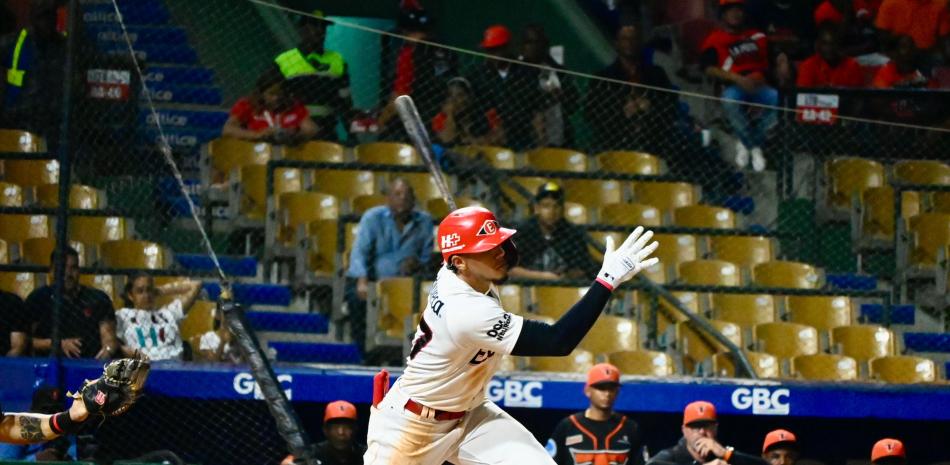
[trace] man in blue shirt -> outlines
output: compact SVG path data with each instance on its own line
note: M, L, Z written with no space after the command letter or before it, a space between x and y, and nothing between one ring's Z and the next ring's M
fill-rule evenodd
M366 331L366 300L370 282L377 279L398 276L410 276L425 269L432 255L434 242L432 217L426 212L415 210L415 196L412 188L403 178L394 178L390 184L387 193L387 205L371 208L364 213L359 224L356 240L350 256L346 294L352 338L359 347L364 348Z

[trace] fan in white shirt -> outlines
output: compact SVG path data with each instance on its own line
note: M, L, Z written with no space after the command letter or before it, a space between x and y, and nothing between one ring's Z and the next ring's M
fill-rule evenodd
M117 326L117 335L123 343L123 352L128 356L146 355L152 360L181 359L184 348L180 333L180 323L202 289L200 281L186 280L175 282L156 288L152 277L146 274L136 274L128 278L122 297L126 306L116 312ZM161 308L157 308L158 297L169 297L173 299Z

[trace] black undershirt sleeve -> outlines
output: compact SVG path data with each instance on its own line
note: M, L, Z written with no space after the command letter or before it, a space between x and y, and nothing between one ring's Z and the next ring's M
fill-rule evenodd
M512 351L512 355L521 356L562 356L570 354L593 326L611 296L611 291L601 283L595 281L584 296L566 313L553 325L531 320L525 320L518 339Z

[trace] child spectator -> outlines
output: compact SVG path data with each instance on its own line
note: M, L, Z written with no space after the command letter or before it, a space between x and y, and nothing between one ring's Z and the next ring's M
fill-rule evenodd
M268 71L258 79L253 94L238 100L232 108L222 131L222 135L251 141L263 141L281 144L293 145L301 143L314 137L317 132L317 126L311 119L307 110L302 104L292 99L283 89L284 83L281 75Z
M137 357L142 353L152 360L181 360L184 348L180 333L180 323L195 300L201 288L200 282L188 280L172 283L156 288L152 276L143 273L131 276L127 281L123 295L124 307L116 312L117 322L117 332L124 344L123 350L128 357ZM171 303L161 308L156 308L156 298L161 296L175 296Z

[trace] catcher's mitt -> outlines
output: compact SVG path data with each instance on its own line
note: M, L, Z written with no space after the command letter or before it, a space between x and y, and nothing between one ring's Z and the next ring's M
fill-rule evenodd
M150 369L150 362L145 359L132 359L127 358L114 360L105 365L103 375L95 380L87 380L79 392L72 394L74 398L81 399L90 417L99 414L106 416L120 415L129 409L137 399L144 385Z

